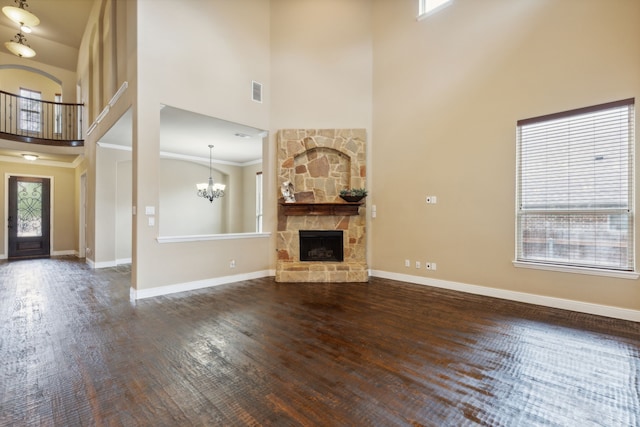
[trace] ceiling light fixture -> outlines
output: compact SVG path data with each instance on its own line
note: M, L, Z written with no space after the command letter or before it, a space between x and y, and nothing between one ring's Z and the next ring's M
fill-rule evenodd
M35 56L36 52L26 43L26 39L22 33L23 32L28 34L32 32L32 27L39 25L40 21L38 17L25 9L28 7L26 0L14 0L18 6L6 6L2 8L3 13L10 19L20 25L20 32L14 36L14 39L7 42L5 42L5 47L13 54L20 57L30 58Z
M202 183L196 184L197 188L197 195L206 198L212 203L214 199L223 197L225 195L224 191L226 187L224 184L216 183L213 182L212 173L212 153L213 145L208 145L210 150L209 167L209 176L208 183Z
M34 161L38 159L39 157L39 156L32 154L22 154L22 156L25 160Z
M26 0L15 0L13 1L19 5L17 6L6 6L2 8L3 13L10 19L14 22L19 24L22 26L34 27L40 24L39 18L32 13L26 10L28 5Z
M27 58L35 57L36 53L26 42L26 39L23 34L20 32L15 35L13 40L5 42L5 47L12 53L17 56Z

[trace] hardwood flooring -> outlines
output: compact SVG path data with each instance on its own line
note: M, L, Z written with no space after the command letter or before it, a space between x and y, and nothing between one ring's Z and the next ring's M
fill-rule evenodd
M268 278L133 302L129 302L129 268L93 270L71 257L0 263L0 426L469 426L640 426L640 324L453 292L376 278L365 284L279 284Z

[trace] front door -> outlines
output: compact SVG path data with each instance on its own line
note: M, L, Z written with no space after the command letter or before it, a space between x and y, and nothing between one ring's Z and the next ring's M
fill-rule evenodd
M9 176L8 235L8 259L46 257L50 255L50 178Z

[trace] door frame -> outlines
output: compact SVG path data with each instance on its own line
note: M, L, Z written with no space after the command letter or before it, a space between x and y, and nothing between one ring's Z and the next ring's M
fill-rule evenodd
M8 259L8 225L9 195L9 176L28 177L49 179L50 185L50 217L49 222L50 238L49 249L50 255L53 255L54 234L54 230L53 226L54 222L54 176L35 174L29 174L13 172L5 172L4 183L4 213L2 222L4 239L4 252L0 259Z
M87 174L85 170L80 176L79 213L78 248L78 254L79 258L86 258L86 200L87 190Z

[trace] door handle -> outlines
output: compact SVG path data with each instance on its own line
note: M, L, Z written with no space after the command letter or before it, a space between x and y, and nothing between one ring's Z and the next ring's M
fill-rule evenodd
M13 224L12 223L13 219L12 216L9 216L8 219L8 229L12 229L13 228Z

